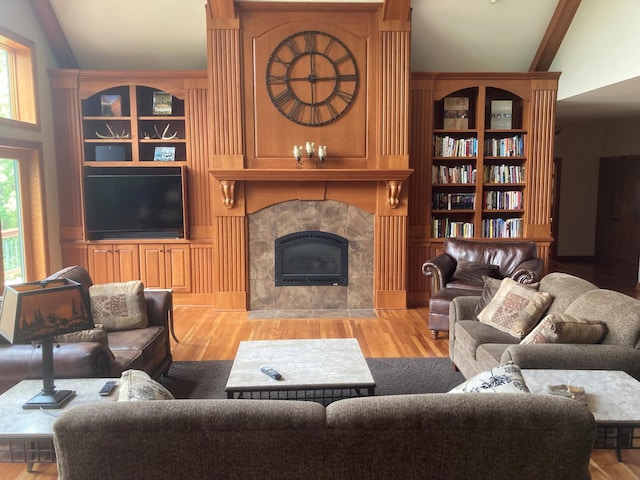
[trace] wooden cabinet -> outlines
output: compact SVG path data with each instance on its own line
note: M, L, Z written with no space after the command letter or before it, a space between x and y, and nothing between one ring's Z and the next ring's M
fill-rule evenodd
M141 278L147 288L169 288L178 293L186 293L191 291L191 274L190 250L188 244L140 244L140 262Z
M422 305L428 303L428 287L420 269L421 263L442 250L442 244L445 237L463 237L492 240L531 240L537 242L539 255L547 264L551 242L551 213L554 124L557 86L559 74L548 72L525 73L413 73L411 82L410 115L410 167L415 170L409 181L409 230L408 257L416 263L408 266L409 304Z
M148 287L172 288L181 295L174 302L208 304L213 303L212 268L208 265L191 266L189 261L204 261L197 255L190 255L191 244L212 246L211 186L209 157L208 84L206 71L131 71L51 70L50 74L53 108L56 113L55 129L59 200L61 241L63 265L82 265L88 269L95 283L143 279ZM107 175L115 172L123 176L137 175L170 176L174 170L179 170L182 180L184 232L175 235L159 232L101 234L98 228L89 228L87 210L87 177L96 174ZM158 206L161 194L169 197L167 188L160 187L155 197L149 200ZM191 271L199 273L198 281L192 282Z
M137 244L94 244L88 246L88 269L94 283L97 284L132 281L140 279L140 269L139 250Z
M186 161L186 147L188 140L186 136L184 100L168 92L144 85L125 84L105 89L93 94L82 100L82 117L84 153L84 161L88 163L99 162L119 162L144 163L158 161Z

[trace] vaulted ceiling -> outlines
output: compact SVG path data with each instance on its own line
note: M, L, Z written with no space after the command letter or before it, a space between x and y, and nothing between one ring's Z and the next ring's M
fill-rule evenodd
M411 8L412 28L411 71L469 72L549 70L582 0L374 0L370 3L387 3L386 7L402 11ZM233 9L233 0L97 0L29 0L62 67L89 69L206 69L206 26L205 3L209 2ZM640 82L634 79L592 90L572 98L559 98L558 117L566 119L600 116L640 114Z

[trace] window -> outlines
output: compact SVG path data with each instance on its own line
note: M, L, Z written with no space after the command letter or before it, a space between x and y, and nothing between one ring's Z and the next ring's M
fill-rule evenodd
M46 234L42 165L42 154L40 145L32 142L12 141L0 138L0 215L2 238L0 245L2 260L0 275L0 289L4 291L4 283L17 283L37 280L46 276L48 268L48 245Z
M0 27L0 121L20 122L27 125L38 125L37 105L35 91L36 80L35 69L35 48L32 42Z

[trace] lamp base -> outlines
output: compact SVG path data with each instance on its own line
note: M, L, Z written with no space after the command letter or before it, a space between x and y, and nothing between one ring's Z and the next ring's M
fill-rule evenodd
M73 398L77 392L70 390L55 390L51 393L46 392L43 390L32 398L21 407L24 409L55 409L60 408Z

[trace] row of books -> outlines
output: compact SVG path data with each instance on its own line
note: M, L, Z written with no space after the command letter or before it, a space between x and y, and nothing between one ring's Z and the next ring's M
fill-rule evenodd
M525 149L524 148L524 135L515 135L517 136L502 138L486 138L485 143L484 153L486 156L503 157L524 156Z
M464 138L456 138L448 136L434 136L434 155L437 157L475 157L477 153L478 142L476 137Z
M438 165L432 165L432 183L437 184L461 184L476 183L477 170L470 164L456 166Z
M482 233L484 237L491 238L521 238L523 235L523 220L520 218L510 218L506 219L498 218L493 219L486 219L482 220Z
M442 219L438 218L432 218L432 232L433 238L459 237L472 238L474 235L474 227L473 223L456 221L452 221L447 218Z
M483 197L483 208L491 210L508 210L523 209L523 191L485 191Z
M471 193L434 193L432 206L434 210L457 210L474 209L475 201L475 194Z
M484 171L484 183L524 183L525 170L523 166L511 165L501 164L503 165L486 165Z

